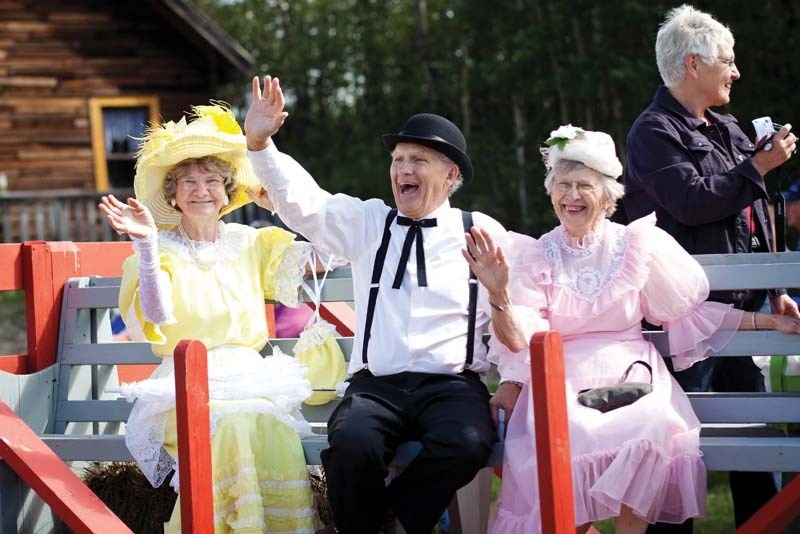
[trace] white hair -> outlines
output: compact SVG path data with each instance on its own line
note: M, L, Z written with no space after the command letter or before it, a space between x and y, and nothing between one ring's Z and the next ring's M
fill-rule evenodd
M602 173L578 161L566 159L559 159L552 168L548 170L544 183L544 186L548 195L552 195L553 183L556 174L561 175L568 174L574 170L584 168L593 172L601 178L600 182L603 190L604 196L611 201L611 205L606 211L606 216L610 217L616 212L618 200L622 198L624 194L624 185L612 177Z
M697 54L705 64L710 64L716 59L719 45L734 46L734 38L729 28L716 20L710 15L685 4L669 11L658 32L655 49L659 72L666 86L670 88L680 85L683 81L686 73L683 59L690 54Z
M455 180L451 185L448 191L448 196L452 196L456 191L460 189L464 182L464 179L459 166L448 157L442 153L438 153L441 160L445 163L451 165L455 165L458 170L458 175Z

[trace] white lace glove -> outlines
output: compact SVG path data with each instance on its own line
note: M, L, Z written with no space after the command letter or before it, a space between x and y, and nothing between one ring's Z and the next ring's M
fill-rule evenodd
M154 324L159 325L175 322L174 313L174 304L171 298L171 283L166 273L160 269L160 263L158 253L158 239L156 233L152 233L145 238L133 238L135 248L140 254L138 269L139 273L139 284L140 302L143 314L146 319Z

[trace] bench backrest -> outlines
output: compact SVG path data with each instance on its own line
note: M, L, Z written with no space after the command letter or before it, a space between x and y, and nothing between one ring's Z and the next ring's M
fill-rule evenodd
M71 433L116 434L129 415L132 405L115 393L105 393L106 388L118 387L117 365L152 365L160 363L160 359L153 354L149 343L112 340L112 316L118 305L120 278L80 277L69 279L65 285L60 322L57 360L58 366L55 386L52 428L45 429L47 433ZM352 280L349 268L343 268L330 273L321 294L322 302L352 302ZM304 414L311 423L325 423L335 403L321 406L304 406ZM284 353L292 354L297 338L272 338L261 354L272 354L271 346L278 346ZM342 337L337 339L347 359L354 343L352 337ZM308 296L303 296L302 300L308 302Z
M54 402L54 432L118 433L119 424L127 419L131 406L117 395L104 393L105 388L118 385L114 365L151 365L160 361L152 354L148 343L114 342L111 338L111 314L118 304L119 278L70 278L65 287L60 326L58 358L59 365ZM775 254L696 256L708 275L712 289L728 289L800 287L800 252ZM800 417L800 394L691 394L692 403L701 421L718 423L775 422L796 422ZM730 344L715 357L800 353L800 342L796 336L761 331L737 333ZM350 269L342 268L330 274L322 292L322 302L346 302L352 300L352 283ZM311 423L324 423L337 402L333 401L323 406L304 406L304 414ZM666 334L659 332L646 333L663 355L668 352ZM283 352L291 355L296 339L271 339L271 344L280 347ZM347 359L352 351L353 337L338 338ZM263 352L272 352L268 345Z

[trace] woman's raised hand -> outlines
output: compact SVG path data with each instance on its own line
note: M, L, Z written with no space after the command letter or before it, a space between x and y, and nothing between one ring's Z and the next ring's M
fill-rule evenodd
M501 248L495 245L491 236L486 230L474 226L469 233L465 234L467 247L462 249L462 253L481 284L488 290L489 294L500 294L506 291L509 281L509 266Z
M109 224L115 231L127 234L133 238L143 238L155 233L157 229L155 222L149 210L144 204L133 198L127 199L127 204L120 201L112 195L107 195L102 197L98 206L100 210L106 217Z
M278 132L288 115L284 110L285 101L280 85L279 79L266 75L264 79L263 91L258 76L254 77L252 81L252 100L244 121L244 126L248 148L254 151L262 150L268 146L271 137Z

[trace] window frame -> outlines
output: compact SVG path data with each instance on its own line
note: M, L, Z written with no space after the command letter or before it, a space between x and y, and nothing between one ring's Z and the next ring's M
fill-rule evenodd
M108 161L106 156L105 137L105 128L103 118L103 108L135 108L146 107L148 111L148 122L154 124L159 122L160 110L159 97L155 95L127 95L125 96L101 97L93 97L89 99L89 115L93 160L95 189L99 191L106 191L110 189L109 184Z

